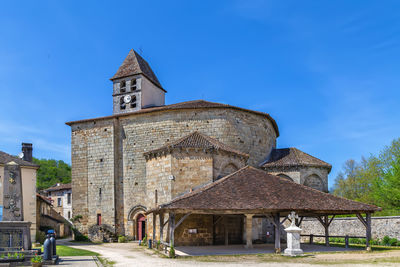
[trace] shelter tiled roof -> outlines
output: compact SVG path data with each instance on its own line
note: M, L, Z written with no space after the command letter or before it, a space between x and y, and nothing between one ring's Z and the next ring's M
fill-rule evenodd
M72 188L71 185L71 183L67 183L69 184L61 184L53 186L44 190L45 192L56 191L63 190L67 190Z
M196 149L215 150L222 150L228 152L237 154L246 157L250 156L249 155L238 150L236 150L222 143L215 139L201 133L197 131L192 133L173 142L165 145L157 149L146 152L145 155L155 154L160 152L167 151L174 149L181 149L192 148Z
M26 161L17 157L11 155L7 153L0 151L0 164L6 164L12 161L13 161L19 165L21 166L36 167L40 167L32 162Z
M147 61L142 58L137 52L132 49L131 49L129 53L116 73L111 79L112 80L138 74L142 74L145 76L152 82L160 88L162 89L162 87L158 79L151 68Z
M270 156L264 164L262 164L262 168L285 167L297 166L318 167L324 167L330 170L332 166L330 164L323 161L304 152L303 152L296 148L284 148L282 149L273 149Z
M207 109L226 108L238 110L252 113L267 117L271 122L273 126L276 133L277 137L279 137L279 130L276 121L267 113L251 110L226 104L211 102L203 100L192 100L194 101L189 101L168 105L156 107L146 108L137 111L109 116L90 119L80 120L76 121L66 122L67 125L72 125L78 123L96 121L100 120L104 120L118 117L122 117L140 114L161 111L171 110L192 109Z
M352 214L358 212L372 212L380 210L378 207L350 200L319 191L314 189L288 180L280 177L269 174L265 171L247 166L238 171L210 184L179 197L166 204L160 206L159 209L170 210L185 210L189 212L203 211L235 211L239 213L247 211L257 211L262 213L275 212L287 212L294 211L300 214Z

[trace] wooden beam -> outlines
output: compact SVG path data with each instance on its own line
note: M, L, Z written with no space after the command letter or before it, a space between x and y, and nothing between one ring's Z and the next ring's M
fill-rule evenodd
M277 213L274 215L275 227L275 253L281 253L280 235L280 215L281 214Z
M170 230L169 228L170 236L169 235L170 242L170 247L173 247L174 245L174 239L175 223L175 215L174 213L170 213L169 218L169 226Z
M316 216L316 217L318 220L323 226L324 227L325 227L325 223L321 217L322 216Z
M356 215L358 218L362 223L366 228L367 226L367 222L366 221L361 214L357 213Z
M300 227L302 222L304 218L304 216L303 216L301 217L300 218L300 219L296 224L297 227Z
M367 250L371 250L370 244L371 236L371 213L366 213L366 248Z
M187 217L191 215L191 213L188 213L186 214L178 221L174 227L176 229Z
M160 228L159 226L160 235L159 239L162 244L163 241L163 232L165 223L164 222L164 215L165 214L161 213L159 215L159 220Z
M279 223L283 224L286 220L289 220L291 223L291 220L287 218L289 217L287 216Z
M329 227L335 217L335 215L333 215L328 224Z
M326 215L324 216L325 228L325 244L328 248L329 244L329 222L328 215Z
M219 221L221 221L223 217L224 216L220 216L217 220L215 220L214 224L215 226L218 222L219 224Z
M153 229L152 238L153 244L155 243L156 235L156 213L153 213Z

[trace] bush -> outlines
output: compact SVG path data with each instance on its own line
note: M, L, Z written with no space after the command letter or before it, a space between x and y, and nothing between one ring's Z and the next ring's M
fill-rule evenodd
M147 246L147 233L142 240L142 244L141 242L142 246Z
M118 243L126 243L127 241L126 237L124 236L119 236L118 239Z
M398 240L396 238L392 238L388 240L390 241L387 243L391 246L397 246Z
M175 251L173 246L171 246L169 252L169 257L171 258L175 258Z
M83 242L88 242L89 240L90 239L86 236L80 233L79 234L75 234L75 239L73 240Z
M381 243L383 243L381 244L385 246L389 245L390 238L388 237L390 236L384 236L384 238L383 238Z
M36 234L35 238L37 243L43 244L46 238L46 234L45 233L41 231L37 231Z

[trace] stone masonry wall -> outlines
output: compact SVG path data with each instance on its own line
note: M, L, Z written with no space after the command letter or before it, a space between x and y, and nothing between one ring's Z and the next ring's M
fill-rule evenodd
M136 205L146 205L143 201L146 197L145 164L145 160L143 153L160 147L171 141L181 138L195 131L199 131L224 143L236 149L250 154L248 164L255 166L259 163L262 162L276 144L276 135L271 123L267 118L257 115L239 111L226 109L212 109L208 110L186 110L172 111L157 113L143 114L120 118L121 124L124 130L125 138L123 141L124 175L124 197L125 221L131 208Z
M122 170L123 182L121 186L123 190L125 234L129 235L128 222L128 215L132 207L139 205L146 206L146 162L143 153L160 147L169 142L185 136L195 131L200 132L216 139L223 143L250 155L247 164L255 166L262 162L276 145L276 134L271 122L266 117L242 111L223 108L219 109L198 109L176 110L139 114L118 118L121 129L123 166ZM89 224L95 222L97 207L102 208L102 221L109 223L114 222L114 204L113 171L112 156L113 158L112 119L106 119L101 121L76 123L72 125L72 176L73 198L73 215L87 215L90 209ZM88 203L98 203L99 187L103 185L102 192L103 196L101 204L94 204L94 208L89 208ZM84 218L82 226L85 228L86 223ZM103 157L104 162L96 161ZM110 129L105 133L105 128Z
M204 245L213 245L213 215L200 215L194 214L186 218L182 223L175 231L175 246L185 246L189 245L194 246L199 245L197 246ZM196 229L198 233L189 233L189 229ZM181 216L179 215L175 218L178 222Z
M389 216L385 217L372 217L372 238L377 239L381 239L385 236L393 237L399 239L400 239L400 216ZM350 217L352 218L335 218L332 222L329 228L329 234L343 236L347 235L352 236L366 236L366 230L363 224L356 218ZM324 235L324 229L317 219L308 219L308 218L303 221L301 226L302 234L313 234Z
M192 189L205 184L212 182L213 172L212 160L212 155L208 153L190 151L189 153L183 152L173 152L172 157L172 173L176 179L172 182L171 195L172 199Z
M213 179L216 180L229 174L230 174L243 167L246 166L247 159L243 157L240 157L230 153L226 153L222 151L220 151L220 152L214 155L213 158Z
M78 126L73 129L71 140L71 148L72 154L71 158L72 164L72 204L73 202L72 212L73 216L82 215L83 217L80 221L79 230L86 234L89 226L96 223L98 213L102 214L102 221L107 224L114 225L114 207L113 162L113 129L111 121L100 121L102 122L91 123L86 125Z

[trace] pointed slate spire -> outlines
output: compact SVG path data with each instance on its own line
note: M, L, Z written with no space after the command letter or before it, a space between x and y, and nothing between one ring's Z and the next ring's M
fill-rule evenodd
M137 52L132 49L131 49L129 53L116 73L110 80L114 80L118 78L121 78L138 74L142 74L157 86L162 89L163 89L161 85L156 76L149 65Z

